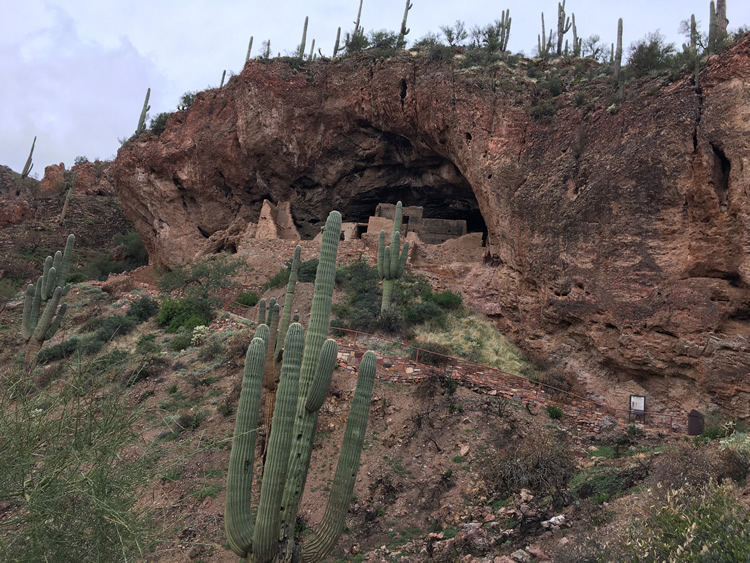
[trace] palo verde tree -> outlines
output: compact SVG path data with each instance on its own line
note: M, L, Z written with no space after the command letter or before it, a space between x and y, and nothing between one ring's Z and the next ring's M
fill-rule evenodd
M229 545L234 552L251 562L290 561L319 562L330 552L342 532L354 485L365 433L376 366L375 354L367 351L360 365L358 381L327 508L317 531L300 545L296 545L295 530L297 511L308 472L318 411L325 398L337 357L336 341L327 339L342 215L332 211L324 228L309 325L306 334L297 322L289 326L285 339L281 372L273 414L273 421L257 510L254 518L250 505L254 465L254 455L260 405L260 393L265 370L270 331L268 325L260 325L247 353L227 482L225 525Z
M403 273L408 256L409 246L409 241L404 242L403 250L400 245L400 231L402 220L402 202L399 201L396 206L390 247L385 245L385 231L380 231L377 259L378 276L383 280L381 314L389 309L394 285L396 279L400 278Z
M45 261L43 273L38 279L36 285L30 284L26 287L22 320L22 336L26 343L25 362L27 369L33 367L36 356L45 341L53 337L60 325L67 308L67 303L60 304L61 298L68 293L70 286L64 283L71 263L75 238L74 234L70 234L67 239L64 253L58 250L54 257L48 256Z

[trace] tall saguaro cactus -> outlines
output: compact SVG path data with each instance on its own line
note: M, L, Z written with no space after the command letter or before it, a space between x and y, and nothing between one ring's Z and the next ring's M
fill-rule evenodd
M150 86L147 91L137 127L135 134L137 136L144 132L146 128L145 124L147 113L151 108L149 104L148 104L150 96Z
M21 174L21 178L22 180L28 177L33 167L32 158L33 152L35 147L35 143L37 138L35 135L30 152Z
M300 45L298 47L297 53L297 57L299 60L303 60L305 55L306 40L309 18L309 16L306 16L304 24L302 37Z
M618 88L618 97L621 102L624 97L624 74L622 71L622 54L623 50L622 46L623 24L622 18L618 18L617 45L614 62L614 79L615 87Z
M563 36L570 30L571 26L570 17L566 21L565 0L563 0L562 3L558 2L558 10L557 33L557 48L556 52L557 56L562 56Z
M32 367L36 356L45 341L53 337L60 325L67 308L67 304L60 304L61 298L68 293L70 286L64 284L72 259L75 237L72 233L67 239L64 252L57 251L54 257L50 256L46 258L42 275L38 279L36 285L30 284L26 288L22 320L22 336L26 342L25 363L28 368Z
M319 562L330 552L341 533L352 494L364 438L376 365L375 354L367 351L360 365L359 376L328 506L318 531L299 547L295 545L294 531L299 497L307 474L317 413L324 401L337 357L336 341L326 340L341 217L334 211L326 224L313 300L313 310L308 331L304 336L302 326L296 323L289 326L285 339L283 359L266 462L263 473L257 516L253 519L250 503L252 488L255 448L261 389L269 331L265 325L261 325L247 352L245 368L227 480L225 524L229 544L234 552L252 562L289 561Z
M377 261L378 275L383 281L383 291L381 309L381 313L387 311L390 307L391 298L394 284L396 279L400 278L403 273L408 256L409 246L409 240L405 242L402 250L400 246L400 231L402 220L402 202L398 201L395 212L390 246L385 246L385 231L380 231Z
M545 22L544 18L544 14L542 11L541 15L542 31L541 35L542 36L538 35L538 53L540 57L544 58L548 57L552 47L553 35L553 31L551 28L549 32L549 37L546 37Z
M274 302L270 307L268 323L270 334L266 355L265 375L263 381L263 387L266 391L264 411L264 427L266 440L270 435L276 394L281 371L285 340L291 318L301 258L301 247L297 244L290 268L290 273L283 308L279 316L279 306ZM268 448L268 440L264 446L264 456Z
M248 47L246 55L246 62L251 59L251 55L254 37L252 35L249 41Z
M503 52L507 51L509 37L510 33L511 23L510 10L508 9L501 13L501 19L495 23L498 31L499 46L499 50Z
M410 28L406 27L408 16L408 12L413 6L410 0L405 0L405 6L404 13L397 42L397 48L400 49L404 48L406 44L405 36L410 33Z

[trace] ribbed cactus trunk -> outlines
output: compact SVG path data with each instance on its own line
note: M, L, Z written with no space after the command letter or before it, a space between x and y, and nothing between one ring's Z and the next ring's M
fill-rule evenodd
M367 351L363 357L360 365L358 380L345 432L344 445L340 455L328 504L323 519L312 537L305 541L302 548L302 560L307 563L319 562L332 550L344 528L346 514L350 505L366 429L376 368L376 358L373 352Z
M276 394L282 366L282 357L287 332L291 317L301 258L301 248L299 244L295 249L295 253L290 268L290 273L281 318L276 314L278 321L278 328L272 325L270 329L272 340L267 351L266 372L264 377L263 386L266 391L264 409L264 436L270 437ZM265 461L268 448L268 442L265 443L263 456Z
M312 448L312 440L317 420L317 411L311 412L306 407L306 397L312 384L316 366L329 328L330 316L336 269L336 258L341 227L341 215L336 210L329 214L324 229L311 309L311 315L306 336L300 376L299 393L294 430L294 434L297 438L293 443L290 461L290 467L281 507L281 535L288 540L287 553L292 553L297 511L306 479Z
M402 204L399 200L396 206L390 246L385 246L385 231L380 231L377 261L378 275L383 280L381 310L381 314L390 308L395 280L402 276L408 256L409 240L404 243L403 250L400 246L400 232L402 221Z
M24 362L27 370L33 369L36 356L45 341L53 337L59 328L67 308L67 304L60 304L61 298L66 295L70 288L65 282L72 259L75 237L72 233L67 239L64 252L57 251L54 257L48 256L45 261L42 275L38 279L36 285L29 284L26 289L22 317L21 335L26 342Z

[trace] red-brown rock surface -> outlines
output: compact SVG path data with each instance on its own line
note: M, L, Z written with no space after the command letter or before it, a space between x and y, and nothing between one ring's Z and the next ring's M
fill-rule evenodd
M750 36L737 46L709 62L701 74L701 96L687 79L662 87L653 80L629 83L627 101L615 107L606 80L576 84L568 74L565 93L553 99L519 68L462 69L458 61L436 62L404 54L388 60L351 57L318 63L295 72L285 62L251 63L223 89L200 93L189 111L174 114L160 137L145 135L121 148L108 174L154 262L173 265L203 253L240 246L248 222L257 221L263 199L289 201L300 233L310 237L330 208L341 209L345 220L360 220L373 212L376 202L403 200L406 205L421 204L453 212L453 219L470 212L470 201L476 201L488 231L494 274L469 278L463 290L526 350L585 379L592 375L609 382L632 380L656 395L684 388L685 380L698 383L674 399L686 407L707 405L706 397L746 418L750 413ZM530 115L544 98L557 109L552 123L535 121ZM584 92L585 104L573 104L577 92Z
M39 191L40 195L47 196L53 195L61 191L64 185L65 167L64 162L59 164L53 164L45 167L44 176L40 182L39 187Z

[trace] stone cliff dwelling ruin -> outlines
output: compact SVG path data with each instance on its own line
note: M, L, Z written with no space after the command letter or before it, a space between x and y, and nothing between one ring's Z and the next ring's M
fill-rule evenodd
M403 217L401 231L402 236L414 242L432 245L438 245L450 240L461 239L460 246L465 249L481 249L486 238L486 230L469 232L466 219L440 219L425 217L425 209L421 206L405 206L402 212ZM273 239L296 240L302 238L295 224L290 202L280 202L277 206L264 199L253 239ZM382 230L390 235L392 228L396 205L388 203L378 203L375 209L375 214L368 217L366 222L344 222L342 226L342 235L344 240L352 240L366 238L370 241L376 240ZM474 227L484 227L479 222L474 218Z

